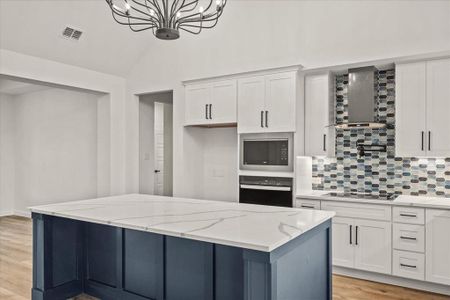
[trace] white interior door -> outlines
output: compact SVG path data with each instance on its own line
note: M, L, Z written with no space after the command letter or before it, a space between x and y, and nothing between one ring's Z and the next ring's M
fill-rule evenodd
M155 140L154 147L155 160L154 167L155 165L154 174L155 172L154 181L154 195L163 195L164 191L164 105L161 103L155 103L155 113L154 142Z

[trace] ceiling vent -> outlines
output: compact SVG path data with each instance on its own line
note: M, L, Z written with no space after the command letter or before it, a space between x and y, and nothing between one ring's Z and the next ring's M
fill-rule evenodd
M62 32L62 36L67 39L75 40L79 40L81 37L83 33L82 31L69 26L66 26Z

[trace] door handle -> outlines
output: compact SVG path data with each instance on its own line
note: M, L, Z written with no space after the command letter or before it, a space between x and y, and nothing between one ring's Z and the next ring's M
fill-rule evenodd
M323 151L326 151L326 134L323 134Z
M212 104L209 104L209 119L212 119Z
M267 128L268 126L268 111L266 111L265 114L265 124Z
M352 244L352 225L349 225L349 242L351 246Z
M356 226L355 231L355 245L358 245L358 226Z
M261 118L260 116L261 125L262 129L264 126L263 121L263 117L264 113L265 112L261 111Z
M313 205L301 204L301 207L304 208L314 209L315 207Z
M431 151L431 131L428 131L428 151Z
M160 173L162 171L160 170L154 170L154 173Z
M208 119L208 104L206 104L205 107L205 119Z
M421 134L421 150L424 151L424 131L422 131Z

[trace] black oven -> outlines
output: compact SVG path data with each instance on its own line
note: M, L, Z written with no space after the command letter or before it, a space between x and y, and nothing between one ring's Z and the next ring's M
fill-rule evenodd
M243 203L265 205L287 207L293 207L293 178L275 177L247 176L240 176L239 202Z
M243 170L278 171L293 172L292 157L292 133L271 133L269 134L245 134L241 135L240 146L240 169Z

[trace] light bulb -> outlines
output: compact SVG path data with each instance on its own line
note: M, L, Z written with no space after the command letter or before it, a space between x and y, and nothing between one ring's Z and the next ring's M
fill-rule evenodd
M150 9L150 14L153 18L155 15L155 11L152 9Z
M220 0L216 0L216 4L217 6L221 6L222 1Z
M127 2L126 1L124 5L126 10L130 10L131 8L130 4Z
M176 17L179 18L181 17L181 13L179 12L177 12Z
M203 6L200 6L199 9L199 13L202 14L203 14L204 10Z

